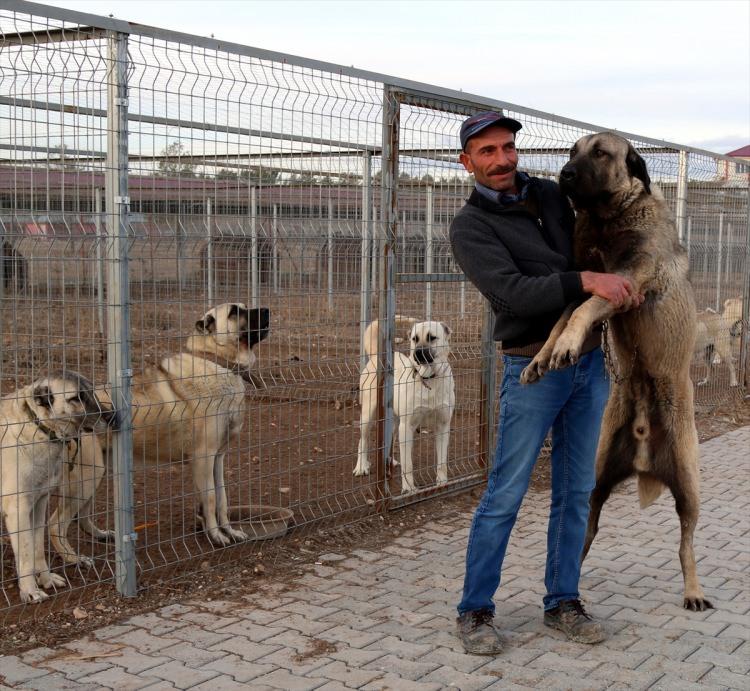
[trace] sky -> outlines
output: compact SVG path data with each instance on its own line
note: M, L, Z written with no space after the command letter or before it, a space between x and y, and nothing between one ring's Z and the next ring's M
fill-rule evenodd
M614 129L725 153L750 143L750 0L706 1L589 0L572 2L537 0L478 1L297 0L178 0L51 0L47 4L122 19L349 66L476 94Z

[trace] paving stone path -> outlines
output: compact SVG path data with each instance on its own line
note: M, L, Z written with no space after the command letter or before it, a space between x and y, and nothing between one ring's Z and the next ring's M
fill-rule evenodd
M677 551L680 527L668 493L646 511L639 511L633 485L612 496L603 514L599 536L583 568L582 591L591 611L603 620L611 638L595 648L571 643L541 624L548 496L528 495L509 546L503 584L497 598L497 620L506 632L508 650L495 658L464 655L454 636L454 609L462 583L464 553L471 515L435 520L398 538L378 553L358 549L348 554L323 554L304 576L245 597L242 603L193 600L134 617L53 649L38 648L17 656L0 657L1 688L58 689L272 689L333 691L353 688L406 690L539 688L548 689L750 689L750 426L701 444L702 512L696 538L697 568L706 593L717 609L695 614L682 609L682 580Z

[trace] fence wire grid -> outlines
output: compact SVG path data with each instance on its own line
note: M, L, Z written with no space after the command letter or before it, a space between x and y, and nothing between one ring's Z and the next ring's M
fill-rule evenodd
M453 262L448 241L449 224L474 183L458 162L460 122L476 110L501 107L524 125L517 138L522 170L555 179L574 141L600 128L515 105L309 60L20 1L0 9L0 292L3 533L0 610L6 618L30 616L116 592L126 595L195 567L210 554L242 558L293 531L338 525L483 481L493 446L499 364L491 338L492 314ZM696 354L693 372L699 409L726 402L734 385L745 386L749 258L747 171L726 156L629 135L674 210L681 240L688 249L697 302L707 323L722 315L712 352ZM399 354L409 350L413 322L428 321L452 370L455 394L448 434L428 421L411 431L413 476L405 486L399 440ZM367 326L380 319L368 400L375 401L367 474L355 475L360 439L360 373L368 365ZM100 433L89 430L111 407L117 411L115 429ZM441 477L440 448L447 444L447 475ZM45 470L32 477L21 469L23 462Z

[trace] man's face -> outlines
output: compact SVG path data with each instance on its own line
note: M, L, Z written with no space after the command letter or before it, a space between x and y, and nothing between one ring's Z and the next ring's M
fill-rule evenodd
M475 176L476 181L485 186L496 191L509 192L515 192L515 175L518 162L518 156L515 144L515 134L508 129L498 126L490 126L473 137L467 142L466 151L460 154L460 160L467 171Z

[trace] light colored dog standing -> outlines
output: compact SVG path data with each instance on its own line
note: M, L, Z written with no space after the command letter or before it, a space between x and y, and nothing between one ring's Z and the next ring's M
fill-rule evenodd
M732 353L732 330L737 320L731 321L725 316L727 312L720 314L710 309L697 313L697 325L695 347L695 354L704 357L706 368L706 374L704 378L696 383L700 386L707 384L710 379L715 357L717 354L728 366L731 387L739 386Z
M81 432L104 431L113 418L112 412L99 402L90 381L71 371L39 379L30 385L0 399L0 483L2 513L14 553L21 601L37 603L49 597L40 587L45 589L66 585L65 578L50 572L44 549L44 529L51 489L58 485L64 466L84 448L88 450L99 445L94 435Z
M182 352L162 359L158 366L150 368L132 379L133 456L148 464L166 464L189 458L199 505L198 517L211 541L221 546L247 538L246 534L230 525L223 467L227 449L238 441L245 415L245 379L256 360L252 348L268 336L270 316L268 308L248 309L243 303L225 303L211 309L198 321ZM71 474L72 479L64 485L60 502L51 519L51 539L54 547L67 562L85 561L71 548L66 538L69 526L79 508L88 505L103 473L99 467L101 454L91 453L86 466L82 464L75 467ZM99 397L111 403L109 392L102 391Z
M413 492L416 488L412 458L414 439L419 429L427 427L434 430L437 462L436 471L437 485L445 484L449 477L447 460L451 421L455 405L455 387L451 367L448 361L450 328L440 321L417 322L413 319L396 316L396 326L411 325L409 336L409 354L394 352L394 412L399 421L398 428L399 457L401 465L402 493ZM353 474L359 476L368 474L370 470L369 451L369 433L371 425L377 418L377 371L379 322L374 320L367 328L364 337L364 347L368 360L360 375L359 392L361 410L358 458Z

